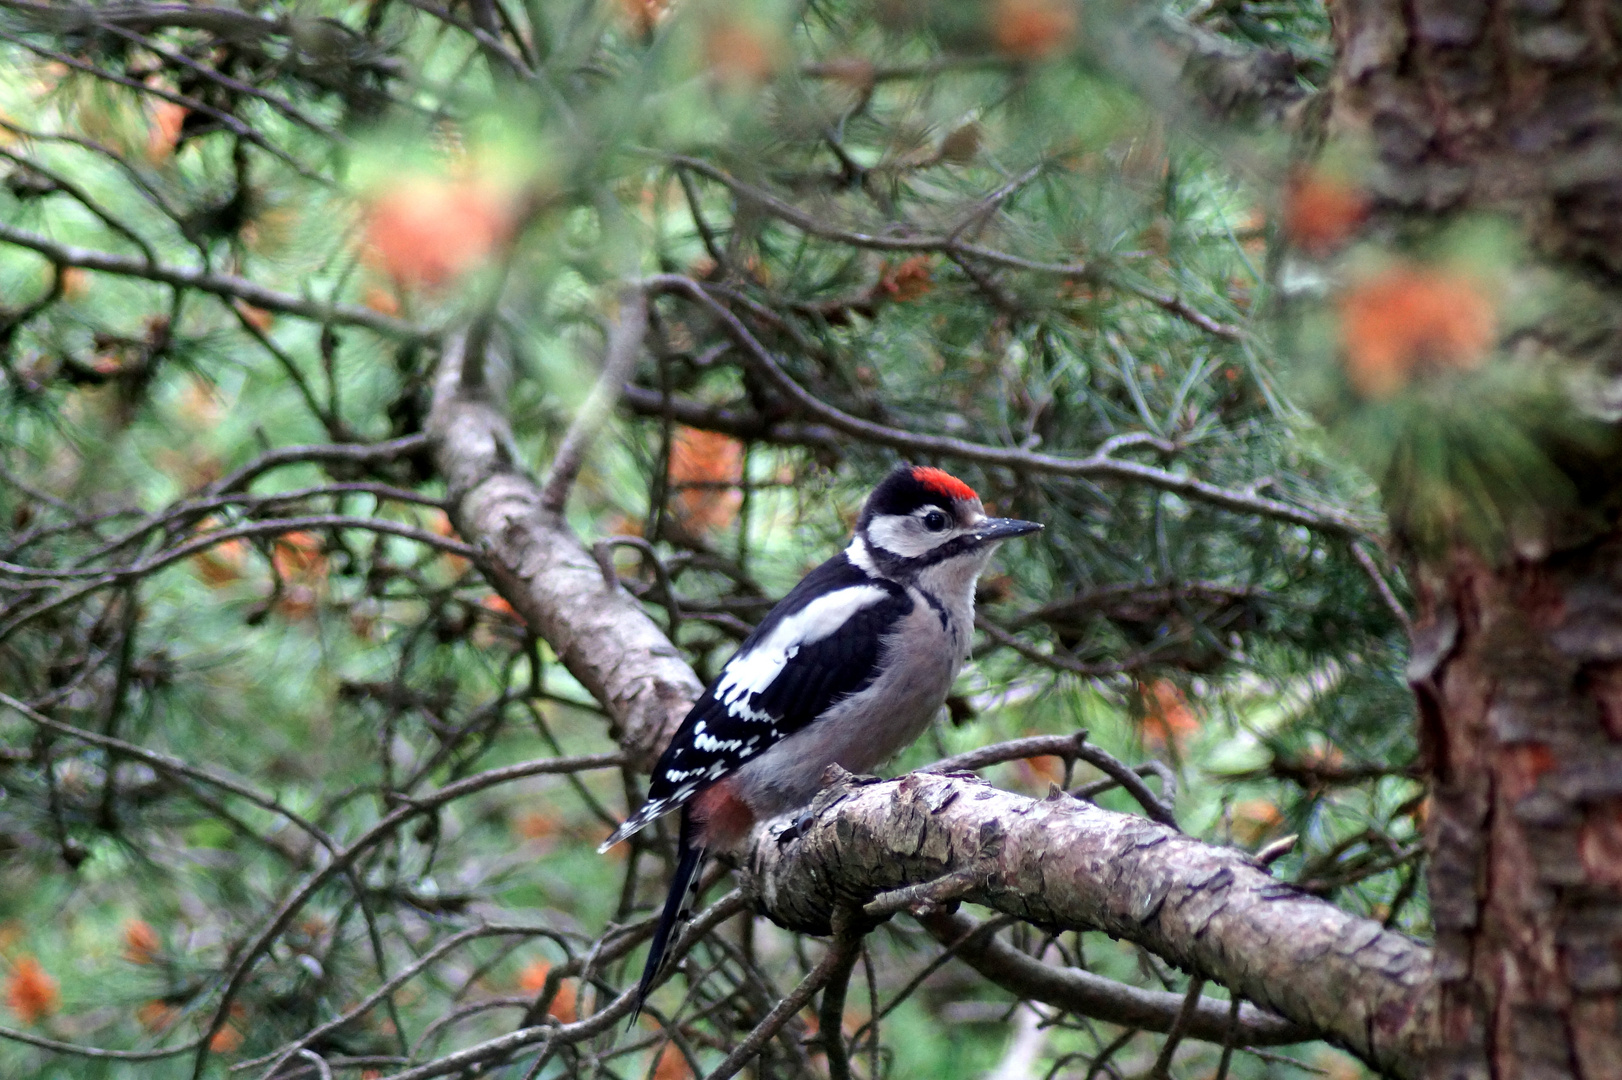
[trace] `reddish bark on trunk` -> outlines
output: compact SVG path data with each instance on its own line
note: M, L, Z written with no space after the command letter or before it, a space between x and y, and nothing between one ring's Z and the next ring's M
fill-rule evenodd
M1622 1036L1617 1006L1622 980L1622 713L1622 540L1612 538L1544 559L1497 569L1461 555L1445 576L1426 583L1426 612L1417 633L1412 673L1420 704L1422 741L1435 785L1428 824L1442 1043L1428 1074L1449 1080L1537 1077L1622 1078Z

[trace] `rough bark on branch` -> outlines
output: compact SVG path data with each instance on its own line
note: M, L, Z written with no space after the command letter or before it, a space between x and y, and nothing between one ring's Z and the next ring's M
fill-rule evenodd
M647 768L703 689L689 666L634 598L617 585L606 582L601 569L562 517L543 508L541 489L515 462L507 419L491 398L481 365L464 369L466 346L475 335L448 338L440 365L428 424L437 466L448 485L453 520L461 535L482 548L495 586L534 631L548 642L567 668L613 716L619 743Z
M976 883L958 896L1052 929L1096 929L1136 943L1194 974L1207 977L1350 1051L1377 1068L1403 1076L1417 1076L1422 1054L1433 1038L1430 950L1412 939L1323 902L1274 879L1241 852L1205 844L1138 817L1116 813L1061 795L1040 801L1001 791L971 778L913 774L896 781L864 782L844 775L824 791L814 805L815 817L801 838L786 844L759 832L749 861L762 908L773 920L801 932L827 933L829 914L842 904L864 902L876 893L970 869L980 871Z

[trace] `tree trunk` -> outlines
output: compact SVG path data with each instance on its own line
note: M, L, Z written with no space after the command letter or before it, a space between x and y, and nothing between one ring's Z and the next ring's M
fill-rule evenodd
M1435 788L1428 826L1442 1045L1434 1057L1428 1075L1449 1080L1573 1077L1592 1080L1622 1078L1622 1030L1617 1002L1622 981L1622 734L1622 540L1614 537L1541 560L1498 569L1461 557L1447 576L1430 582L1412 669L1419 695L1422 737Z
M1622 267L1622 118L1617 109L1615 80L1622 61L1622 16L1613 0L1343 0L1332 4L1337 48L1334 117L1339 131L1367 131L1379 155L1372 189L1387 211L1436 213L1456 209L1506 211L1525 223L1533 241L1546 253L1602 270L1614 286Z
M1411 670L1434 797L1428 824L1441 1040L1427 1071L1436 1080L1547 1078L1622 1079L1622 714L1622 541L1613 513L1599 535L1553 543L1497 563L1456 552L1417 571L1422 611ZM1423 213L1492 211L1518 219L1539 255L1617 302L1622 271L1622 112L1617 109L1620 9L1610 0L1345 0L1334 6L1338 55L1333 128L1368 132L1379 159L1369 183L1382 221L1400 236L1402 222ZM1582 349L1582 359L1601 374L1616 370L1614 305ZM1580 490L1599 491L1609 462L1562 462Z

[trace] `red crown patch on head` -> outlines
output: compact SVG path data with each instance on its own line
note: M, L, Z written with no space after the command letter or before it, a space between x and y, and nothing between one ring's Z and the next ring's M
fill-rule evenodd
M930 467L913 467L911 477L932 491L953 499L978 500L976 492L964 482L941 469Z

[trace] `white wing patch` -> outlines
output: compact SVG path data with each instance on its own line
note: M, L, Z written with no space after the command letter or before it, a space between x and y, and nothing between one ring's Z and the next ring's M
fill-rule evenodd
M831 636L862 609L887 599L890 594L882 586L860 585L842 589L818 598L782 621L761 641L745 653L735 656L726 666L715 688L714 696L732 715L749 720L771 720L770 715L749 705L752 695L764 692L777 678L803 645L811 644Z

